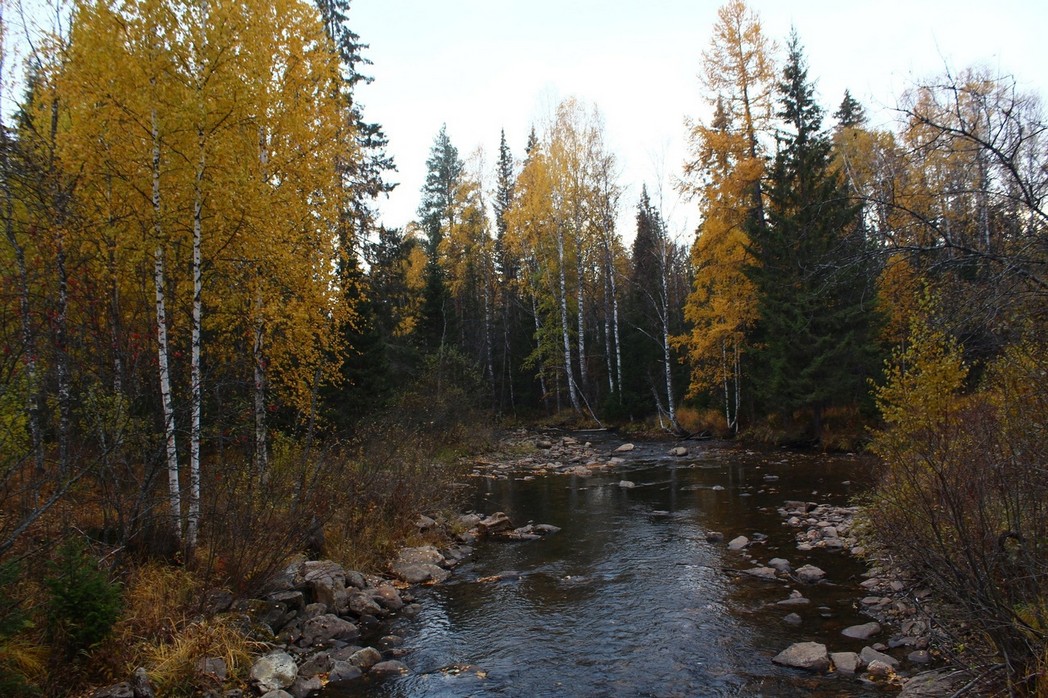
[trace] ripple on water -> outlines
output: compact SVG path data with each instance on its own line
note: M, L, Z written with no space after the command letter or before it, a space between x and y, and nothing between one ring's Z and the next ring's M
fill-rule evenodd
M808 677L771 665L770 658L800 634L833 645L842 623L862 620L845 602L861 566L847 558L795 551L791 531L782 526L774 509L787 499L808 499L814 489L842 502L848 490L834 483L862 479L853 460L775 456L774 462L728 448L694 453L686 461L661 459L627 464L622 470L585 479L547 476L528 481L485 481L478 484L475 507L484 513L505 510L514 521L551 523L563 529L555 536L533 543L483 543L455 575L463 582L419 591L423 612L407 631L405 660L415 673L376 685L361 684L339 692L327 690L324 698L362 696L569 696L865 695L867 690L855 682ZM770 538L750 551L755 558L787 557L797 566L809 560L828 571L841 586L804 589L813 601L800 630L785 628L775 602L789 595L786 585L737 578L724 572L753 565L704 537L708 530L724 531L728 538L762 532ZM780 475L775 491L762 489L767 474ZM520 573L498 581L474 582L511 570ZM818 606L830 607L835 618L822 620L815 611ZM617 487L627 473L637 488Z

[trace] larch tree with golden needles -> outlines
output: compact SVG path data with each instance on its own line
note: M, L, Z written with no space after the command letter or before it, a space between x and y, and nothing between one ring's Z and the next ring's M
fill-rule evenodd
M686 302L685 315L691 330L680 339L692 368L690 394L722 391L727 428L737 431L744 379L742 365L747 348L746 335L756 317L755 288L743 271L752 262L745 225L763 225L764 213L761 181L764 174L763 141L770 126L774 78L773 43L763 35L759 18L740 0L733 0L721 8L708 51L703 53L703 84L710 92L714 115L708 124L695 124L690 133L691 158L685 165L685 190L700 198L702 219L692 251L692 264L695 275L694 287Z

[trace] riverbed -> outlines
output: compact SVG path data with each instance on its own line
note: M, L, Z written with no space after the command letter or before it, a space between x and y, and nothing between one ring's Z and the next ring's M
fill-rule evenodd
M857 651L869 643L840 636L842 628L870 620L858 611L865 563L842 551L797 551L795 533L777 511L788 499L845 505L871 481L871 463L857 457L754 451L728 444L688 442L688 456L668 456L674 442L641 442L614 467L588 476L516 472L474 478L469 486L473 510L484 515L503 510L517 525L548 522L562 531L541 540L525 542L483 541L447 582L417 591L422 614L395 629L406 638L400 652L413 673L379 683L325 691L325 698L360 696L881 696L883 691L854 677L810 675L771 664L771 657L795 641L820 641L834 651ZM809 563L826 571L826 581L816 585L754 579L740 572L776 557L787 559L795 569ZM812 603L789 608L774 604L798 588ZM743 551L728 550L727 542L740 534L756 540ZM594 449L611 452L622 440L596 435ZM799 626L782 620L791 611L801 616ZM711 530L725 534L723 540L709 540Z

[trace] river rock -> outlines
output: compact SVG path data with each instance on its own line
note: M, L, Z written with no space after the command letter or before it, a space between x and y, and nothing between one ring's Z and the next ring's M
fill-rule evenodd
M347 661L335 661L332 668L328 674L328 679L329 683L347 682L358 679L363 675L363 671L357 666Z
M315 675L307 678L299 675L287 690L293 698L307 698L319 691L323 688L324 684L320 676Z
M316 602L323 603L331 610L336 610L345 607L346 582L345 571L341 565L329 560L307 561L302 564L299 573L303 585L309 587Z
M859 654L853 652L835 652L830 654L830 658L837 671L842 674L849 675L854 675L859 670L860 664Z
M907 660L912 663L919 664L927 664L930 660L930 656L928 650L916 650L911 652L907 656Z
M740 550L746 547L750 543L749 539L745 536L741 536L741 535L731 540L728 544L728 548L731 550Z
M477 522L477 527L481 533L490 535L513 529L515 527L505 512L497 512ZM434 562L431 560L426 560L426 562Z
M636 487L636 483L628 480L622 480L617 484L621 488L625 488L627 489Z
M743 574L767 581L777 581L776 570L771 567L766 567L758 566L745 570Z
M396 561L391 566L391 570L397 577L410 584L417 584L431 581L437 583L443 582L450 576L449 572L440 566L445 562L444 556L433 546L422 546L420 547L401 550Z
M810 603L810 600L806 598L797 590L793 590L790 594L789 598L776 602L776 606L787 606L806 605Z
M380 617L388 615L388 611L382 606L378 604L372 596L362 591L354 591L348 593L348 602L347 606L352 613L358 616L369 615Z
M799 625L803 622L801 616L796 613L789 613L783 618L783 622L789 625Z
M941 669L921 673L907 680L897 698L938 698L945 696L961 695L960 691L971 681L971 675L965 672L949 669Z
M380 652L374 648L370 647L365 647L350 656L348 661L352 664L358 667L363 671L367 671L377 664L382 661L382 656Z
M309 677L321 674L328 673L331 669L334 663L331 653L327 651L320 651L313 655L299 666L299 676Z
M682 457L686 456L690 453L687 448L682 446L671 448L668 454L675 457Z
M793 644L775 656L772 661L779 665L819 672L826 671L829 667L829 659L826 646L820 643L812 642L802 642Z
M267 692L263 694L261 698L295 698L291 694L284 690L280 689L275 689Z
M635 449L635 445L631 443L624 443L615 449L615 452L618 453L630 452Z
M787 573L792 569L789 561L782 558L774 558L768 561L768 566L773 568L783 573Z
M249 678L262 692L266 692L289 687L294 681L297 676L298 670L294 660L286 651L278 650L259 658L251 668L249 674Z
M132 689L136 698L156 698L156 690L152 684L144 667L137 667L132 674L131 683Z
M869 622L863 624L850 626L841 631L841 634L852 639L866 640L878 634L882 631L880 624L873 622Z
M92 698L135 698L134 691L130 683L126 682L122 682L117 684L112 685L99 689L92 694Z
M415 526L421 531L426 531L432 529L437 526L437 522L433 518L420 514L415 523Z
M717 531L708 531L705 535L705 541L712 543L722 542L724 539L724 533Z
M560 532L561 528L551 524L537 524L533 527L535 532L543 536L551 535Z
M403 608L404 602L400 595L394 587L387 583L383 583L370 590L372 598L380 605L386 609L393 612L398 611Z
M325 614L308 620L303 623L301 644L308 646L330 643L333 639L348 642L358 638L360 633L356 625L333 614ZM287 686L279 686L283 688Z
M884 679L889 677L893 671L893 667L886 663L879 660L874 660L867 665L867 672L870 677L876 679Z
M867 646L860 653L860 659L863 664L868 665L875 661L879 661L887 665L893 669L897 668L899 664L898 660L888 655L876 650L871 647Z
M809 564L807 564L796 570L796 576L800 581L813 584L821 580L825 577L825 572L821 569Z
M410 673L408 667L400 661L394 660L386 660L378 663L371 667L370 674L379 677L385 677L397 675L404 675Z

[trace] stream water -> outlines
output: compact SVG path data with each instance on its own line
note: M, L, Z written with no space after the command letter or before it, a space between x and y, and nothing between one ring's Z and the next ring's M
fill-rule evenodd
M418 590L423 613L395 630L404 635L409 676L324 692L325 698L365 696L879 696L877 689L850 677L814 676L773 665L770 658L793 642L812 640L825 643L831 651L859 651L865 643L841 637L841 628L870 620L856 610L864 566L848 554L818 550L802 553L776 510L788 499L844 504L870 480L869 465L859 458L774 452L758 453L711 444L691 444L692 456L677 459L666 455L673 443L639 443L619 468L587 478L561 475L474 480L473 509L483 515L504 510L515 523L552 523L562 531L538 542L482 542L447 583ZM813 603L792 609L773 605L797 585L757 580L736 573L777 556L788 559L795 569L809 562L827 571L827 582L801 589ZM747 549L753 560L705 537L712 530L724 532L726 541L738 535L766 534L768 539ZM782 618L792 610L803 618L799 626L787 626ZM622 479L636 483L632 489L619 486ZM483 580L501 574L500 582Z

